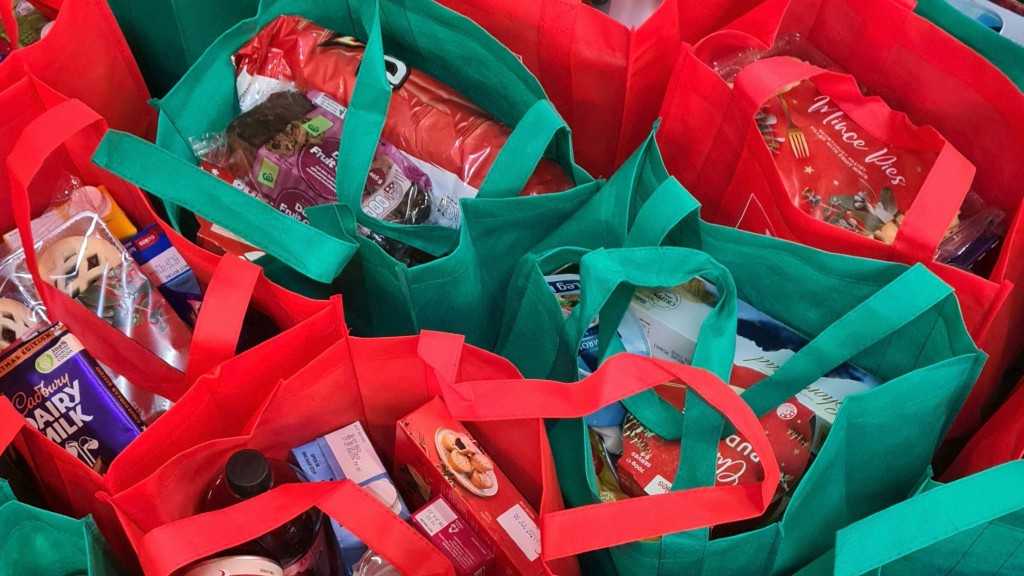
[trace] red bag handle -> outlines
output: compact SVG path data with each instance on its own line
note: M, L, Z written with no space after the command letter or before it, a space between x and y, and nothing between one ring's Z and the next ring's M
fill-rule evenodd
M543 380L507 380L456 382L454 369L461 348L453 344L462 337L424 331L421 335L420 354L435 370L442 397L454 418L467 421L490 421L547 418L581 418L613 403L669 381L684 383L717 410L728 417L740 434L749 440L756 454L774 454L761 424L745 402L721 380L704 370L676 363L628 354L612 356L592 375L574 384ZM762 459L764 478L760 483L698 488L608 503L596 504L546 514L541 517L542 548L544 557L551 560L664 535L756 517L764 512L772 500L780 479L779 466L774 458ZM581 525L615 527L602 530L580 530Z
M27 420L20 414L17 411L6 397L0 397L0 453L6 450L13 442L22 429L27 426Z
M9 39L13 50L20 48L19 37L19 28L14 13L14 3L13 2L0 2L0 19Z
M909 124L905 114L892 110L881 98L864 96L860 91L855 78L849 75L828 71L790 57L774 57L757 61L745 67L737 76L734 88L740 112L749 123L758 109L781 89L791 84L814 78L820 89L841 107L848 116L870 133L877 134L887 131L893 116L897 115ZM929 146L935 145L938 155L918 194L922 201L915 201L906 212L906 216L892 247L895 253L910 257L910 261L920 261L924 254L931 260L944 236L949 224L956 215L971 187L976 170L973 164L931 127L923 126L918 147L923 142ZM896 141L894 145L907 145Z
M40 297L55 317L75 319L79 339L89 348L89 342L118 342L125 350L117 362L120 373L138 386L145 382L151 391L176 401L183 394L189 381L233 355L235 345L226 343L229 337L237 338L252 292L262 272L259 267L228 256L222 258L208 287L192 339L189 362L184 376L140 344L129 338L40 278L32 228L28 187L50 155L72 136L89 128L96 130L96 145L107 128L106 121L93 110L78 100L67 100L46 111L26 127L7 160L11 189L12 207L21 236L27 264Z
M259 496L224 509L201 514L166 524L149 532L141 539L140 560L146 574L164 576L206 557L261 536L310 509L316 507L351 531L371 549L377 552L403 574L454 575L454 570L446 558L414 529L360 487L349 480L334 482L285 484Z

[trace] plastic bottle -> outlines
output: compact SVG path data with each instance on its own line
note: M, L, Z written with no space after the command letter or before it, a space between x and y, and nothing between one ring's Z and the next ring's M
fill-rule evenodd
M240 547L233 549L233 553L253 554L273 559L283 567L285 576L329 576L330 564L322 513L314 509L308 511L270 532ZM264 493L279 485L304 481L301 471L285 462L268 459L258 450L245 449L234 453L229 459L224 470L210 485L202 504L203 512L225 508Z

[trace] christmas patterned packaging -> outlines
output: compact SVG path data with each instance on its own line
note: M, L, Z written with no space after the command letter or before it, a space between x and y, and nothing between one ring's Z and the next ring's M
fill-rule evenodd
M185 371L192 332L179 317L118 240L112 234L96 213L80 212L56 229L37 240L36 253L41 278L83 305L109 324L140 344L178 370ZM23 250L18 250L0 265L10 280L16 283L29 300L28 307L33 310L43 310L43 305L34 286Z
M730 525L730 532L755 528L760 521L769 521L782 512L786 502L812 461L811 441L815 418L814 413L792 397L760 419L780 467L781 478L772 503L764 516L753 521ZM670 492L678 466L682 446L680 442L665 440L647 428L631 414L627 414L623 427L623 454L616 464L618 483L623 493L633 497ZM715 485L738 485L758 481L762 468L759 456L743 436L735 433L720 441L716 460ZM742 388L732 387L738 394Z
M820 84L827 80L806 80L779 92L766 103L755 117L793 204L812 217L888 244L893 243L906 212L915 199L938 156L942 138L932 128L914 126L905 115L889 110L886 118L873 119L875 130L871 132L855 118L878 113L877 98L864 97L864 102L848 103L840 107Z

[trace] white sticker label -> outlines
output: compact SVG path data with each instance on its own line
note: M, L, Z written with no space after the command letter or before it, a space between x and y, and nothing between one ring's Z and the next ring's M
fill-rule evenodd
M497 518L499 524L508 534L530 561L534 561L540 556L541 546L539 529L535 522L520 505L516 504Z
M659 475L655 475L651 482L643 490L648 494L653 495L666 493L671 490L671 482Z
M171 248L162 252L142 266L143 273L150 278L156 278L159 285L166 284L180 275L189 271L189 266L180 254L175 248Z
M340 119L344 119L347 111L346 108L325 94L320 94L314 99L313 103L331 113Z
M456 520L456 516L453 510L442 500L437 500L435 503L424 509L415 515L415 521L432 537Z
M346 427L327 435L325 439L345 479L349 479L361 486L374 477L385 473L384 467L374 450L360 423L356 422Z

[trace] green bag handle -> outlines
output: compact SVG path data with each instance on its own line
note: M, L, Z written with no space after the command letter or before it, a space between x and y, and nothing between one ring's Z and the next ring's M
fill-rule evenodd
M843 363L885 338L953 294L952 289L932 274L922 264L916 264L823 331L788 361L775 373L744 392L743 397L760 417ZM653 193L637 215L628 238L630 244L661 244L671 230L688 214L682 210L669 217L673 205L687 206L690 196L678 181L671 177ZM655 419L678 419L678 412L651 404L643 420L645 424L672 429L677 426L655 424Z
M242 237L306 276L319 282L328 283L333 281L356 252L357 246L352 242L334 237L284 215L268 204L244 193L190 163L135 136L110 129L104 137L93 156L93 163L136 185L163 201L181 206ZM272 227L247 226L237 217L244 213L247 221L273 223Z
M338 157L336 192L340 202L354 207L361 206L364 187L385 124L392 91L386 76L382 35L379 16L378 0L374 0L375 11L364 52L364 62L372 65L360 65L342 132ZM578 184L593 182L592 177L576 165L571 156L571 138L568 126L549 100L539 100L532 105L513 130L499 152L478 191L477 198L515 197L523 189L549 148L560 138L564 139L564 148L570 151L569 163L572 168L574 181ZM438 226L406 225L383 222L359 210L354 210L355 222L341 222L346 235L354 237L356 223L439 257L458 242L459 230ZM323 214L331 209L318 208L310 222L319 227L327 219L341 218L343 214L336 211L330 216ZM327 230L336 228L325 224Z
M643 246L660 246L668 236L671 230L687 219L699 214L701 204L673 177L668 177L658 187L641 207L631 226L625 243L626 247Z
M585 256L580 263L581 288L580 303L566 320L566 336L578 346L592 319L600 314L617 321L599 323L600 349L607 352L617 330L618 322L626 313L636 287L673 287L699 276L715 285L719 291L719 298L700 330L695 350L693 364L708 370L723 380L727 380L731 371L735 348L736 320L736 287L729 270L706 253L688 248L670 247L642 247L625 249L597 250Z
M942 485L917 495L844 528L837 533L835 549L798 572L800 576L835 574L839 576L858 576L879 569L887 564L949 538L1024 509L1024 491L1014 488L1024 485L1024 461L1018 460L987 470L948 484Z
M953 289L931 273L921 264L915 264L895 279L823 331L769 377L759 382L743 393L743 397L759 417L764 415L832 370L873 345L894 334L904 326L946 299L953 297Z

